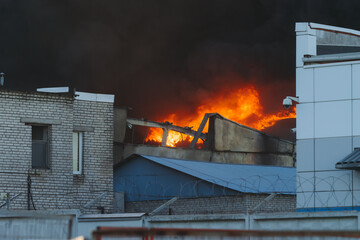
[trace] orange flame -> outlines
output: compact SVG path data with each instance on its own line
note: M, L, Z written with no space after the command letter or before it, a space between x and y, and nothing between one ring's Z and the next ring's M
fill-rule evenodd
M291 118L296 118L296 109L289 111L284 110L274 114L265 114L263 107L260 102L258 91L252 86L248 86L248 87L235 90L233 92L225 94L221 94L216 97L206 101L207 102L198 106L196 113L192 116L179 116L174 113L163 119L157 121L166 121L171 122L175 125L180 126L192 126L194 130L197 130L205 113L214 113L216 112L225 117L241 124L260 130L273 126L279 120ZM190 141L194 138L174 131L169 131L169 133L166 145L170 147L174 147L181 144L178 143L185 141ZM147 142L150 141L161 143L162 141L162 129L155 128L151 128L146 139Z

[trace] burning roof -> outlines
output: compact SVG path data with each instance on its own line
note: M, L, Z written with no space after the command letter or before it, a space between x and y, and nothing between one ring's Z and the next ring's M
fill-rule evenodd
M161 122L170 122L175 125L180 126L187 126L191 129L198 129L206 113L216 112L224 117L246 126L259 130L263 130L274 125L280 120L294 118L296 118L296 109L284 110L272 113L265 113L264 108L260 101L259 93L252 84L248 86L227 91L220 92L212 98L208 98L204 101L199 103L196 111L187 115L177 112L174 108L174 112L162 118L155 120ZM181 146L185 140L185 142L190 142L194 138L191 136L184 136L182 133L170 130L167 140L166 145L170 147ZM158 128L151 128L146 137L146 141L149 142L161 143L163 134L162 130ZM205 132L207 132L208 124L205 127Z

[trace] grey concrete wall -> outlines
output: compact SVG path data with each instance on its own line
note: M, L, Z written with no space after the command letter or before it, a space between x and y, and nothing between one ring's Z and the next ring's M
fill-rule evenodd
M124 142L126 130L127 108L114 108L114 142Z
M329 231L331 236L331 231L360 231L360 213L355 211L349 211L345 212L318 212L300 213L296 212L290 213L267 213L245 214L213 214L169 215L161 215L149 216L142 214L137 215L131 214L115 214L114 216L102 215L85 215L78 218L78 223L79 235L87 236L91 236L91 231L95 230L97 226L137 227L156 228L163 228L222 229L253 230L288 231L299 231L300 234L310 230L317 231ZM293 237L290 239L304 239L304 236L298 238Z
M264 133L229 120L217 117L215 118L214 127L215 142L214 146L216 151L223 151L246 152L290 154L291 155L295 152L295 144L289 141L268 135Z
M96 197L99 192L110 191L109 196L102 201L106 211L112 211L112 156L113 120L112 103L99 103L76 100L75 104L72 96L49 93L11 91L2 89L0 93L0 175L0 192L10 192L12 196L22 194L11 202L11 209L28 209L28 175L31 179L31 195L36 209L70 209L77 208ZM22 118L42 119L51 120L54 124L49 124L50 164L49 169L32 169L32 142L31 125L22 122ZM84 133L84 157L83 174L79 176L74 176L72 166L72 134L74 125L92 127L93 131ZM96 208L86 211L99 212ZM33 209L33 203L30 208Z
M212 215L184 215L162 216L160 215L149 217L144 218L144 226L150 228L177 228L194 229L198 228L203 229L248 229L249 226L248 221L248 215L244 214L240 214L216 215L218 214Z
M113 158L114 164L118 163L122 158L123 160L124 148L124 142L126 131L127 108L114 108L114 139L113 154Z
M154 146L144 145L124 144L118 146L123 153L122 157L116 157L114 160L114 164L118 163L125 159L133 154L139 154L156 156L169 158L194 160L203 161L223 163L244 164L271 165L292 167L295 166L294 156L287 154L265 153L239 152L223 151L224 152L219 151L197 150L185 148L155 147Z
M244 194L237 196L207 197L197 198L179 199L169 206L157 213L157 215L173 215L196 214L226 214L245 213L253 208L264 200L269 195L265 194ZM263 204L256 212L294 212L296 209L296 195L277 195L270 201ZM166 202L168 200L152 200L154 201L125 202L125 212L145 212L149 213Z
M99 227L128 227L135 228L135 227L139 228L144 226L144 222L143 213L131 213L127 214L86 214L78 217L77 231L77 235L85 237L87 239L91 239L92 235L92 231L96 230L98 226Z
M189 228L230 229L257 230L266 230L279 231L283 230L298 231L314 230L347 231L359 231L359 212L318 212L316 213L261 213L249 215L243 214L213 215L185 215L163 216L159 215L145 218L145 226L155 228L168 228L172 227L177 228Z
M263 230L280 231L284 230L297 231L319 230L338 231L358 231L360 227L359 223L360 213L355 211L341 212L293 213L268 213L244 214L220 214L162 215L148 216L143 213L109 214L91 214L79 215L79 211L4 211L0 211L0 239L68 239L69 237L83 236L87 238L91 238L91 232L99 226L118 227L138 227L161 228L187 228L220 229L257 230Z

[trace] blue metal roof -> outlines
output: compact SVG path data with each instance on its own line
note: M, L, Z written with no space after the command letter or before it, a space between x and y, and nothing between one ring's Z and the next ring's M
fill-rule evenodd
M296 194L296 167L291 167L265 166L259 165L230 164L202 162L196 161L174 159L157 157L145 155L139 155L144 158L162 165L201 179L208 182L212 183L238 191L249 193L267 193Z

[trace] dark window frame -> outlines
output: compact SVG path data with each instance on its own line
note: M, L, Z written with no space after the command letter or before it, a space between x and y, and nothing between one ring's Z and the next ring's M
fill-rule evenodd
M31 125L32 145L32 152L31 165L32 169L50 169L50 149L49 138L50 126L48 125L41 125L33 124ZM39 157L41 158L43 159L39 159Z

